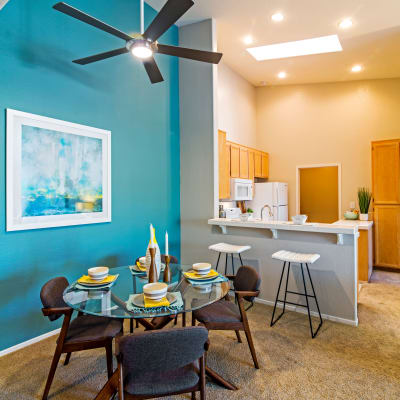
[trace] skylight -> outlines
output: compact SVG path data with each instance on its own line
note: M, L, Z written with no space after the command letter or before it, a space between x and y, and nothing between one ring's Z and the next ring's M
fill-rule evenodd
M336 52L342 51L342 47L337 34L310 39L288 42L251 48L247 48L247 51L258 61L277 59L300 56Z

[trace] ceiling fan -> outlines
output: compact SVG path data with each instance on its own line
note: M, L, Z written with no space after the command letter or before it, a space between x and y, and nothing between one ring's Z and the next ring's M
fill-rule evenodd
M120 48L83 58L72 61L77 64L84 65L102 60L130 52L142 61L151 83L157 83L164 80L153 56L156 53L170 55L209 63L218 64L222 56L222 53L198 50L162 44L156 40L166 31L185 13L195 4L192 0L168 0L144 32L143 31L143 0L141 2L141 29L142 33L131 36L79 10L63 2L56 3L53 8L61 12L93 26L126 41L125 46Z

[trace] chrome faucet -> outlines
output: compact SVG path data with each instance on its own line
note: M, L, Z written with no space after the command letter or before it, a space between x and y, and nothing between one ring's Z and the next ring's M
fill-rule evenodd
M261 210L261 221L263 221L263 213L264 209L268 209L269 217L273 217L273 215L271 207L268 205L264 205Z

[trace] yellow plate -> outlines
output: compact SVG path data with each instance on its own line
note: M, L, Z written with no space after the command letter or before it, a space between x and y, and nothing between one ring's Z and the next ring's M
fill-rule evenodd
M206 275L200 275L196 273L193 271L184 272L185 277L196 280L208 279L213 278L219 276L219 274L217 271L213 270L212 270Z
M117 277L117 275L109 275L104 279L100 281L101 280L95 280L91 279L88 275L83 275L82 277L78 279L78 283L88 284L95 285L99 285L108 283L112 283Z

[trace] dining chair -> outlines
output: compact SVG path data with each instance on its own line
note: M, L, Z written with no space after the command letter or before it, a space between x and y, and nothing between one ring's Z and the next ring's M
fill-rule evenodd
M178 314L173 316L169 316L155 317L150 320L142 318L136 320L136 328L138 328L140 323L146 330L157 330L161 329L167 325L172 321L174 321L174 325L177 325L178 319ZM179 264L178 258L170 254L170 264ZM182 326L186 326L186 313L182 313ZM133 333L133 319L130 319L130 333ZM165 264L165 259L166 255L161 253L161 262ZM139 258L137 258L135 263L139 262Z
M121 337L118 341L119 354L117 355L118 365L114 373L96 397L95 400L108 400L117 393L119 400L131 400L156 398L187 393L191 393L192 400L196 399L196 392L200 392L200 400L206 400L205 381L205 355L208 348L208 331L203 327L185 327L160 331L151 331L132 334Z
M73 309L66 304L63 299L63 293L69 284L65 277L57 277L48 281L42 288L40 294L41 301L43 305L42 311L43 315L48 317L50 321L55 321L64 315L64 318L47 380L42 399L46 400L52 383L59 360L62 353L67 353L64 364L65 366L69 363L72 352L104 347L106 351L107 367L108 377L112 376L112 341L115 336L122 332L123 321L116 319L89 315L79 312L77 317L72 320Z
M244 331L245 333L255 368L259 370L259 366L255 350L244 304L244 299L252 304L254 300L259 294L259 288L261 281L259 274L252 266L241 266L238 270L235 276L226 275L232 281L235 294L236 304L230 300L229 295L222 299L208 306L195 310L192 314L192 325L194 326L197 320L209 330L231 330L235 331L238 342L241 343L240 331Z

